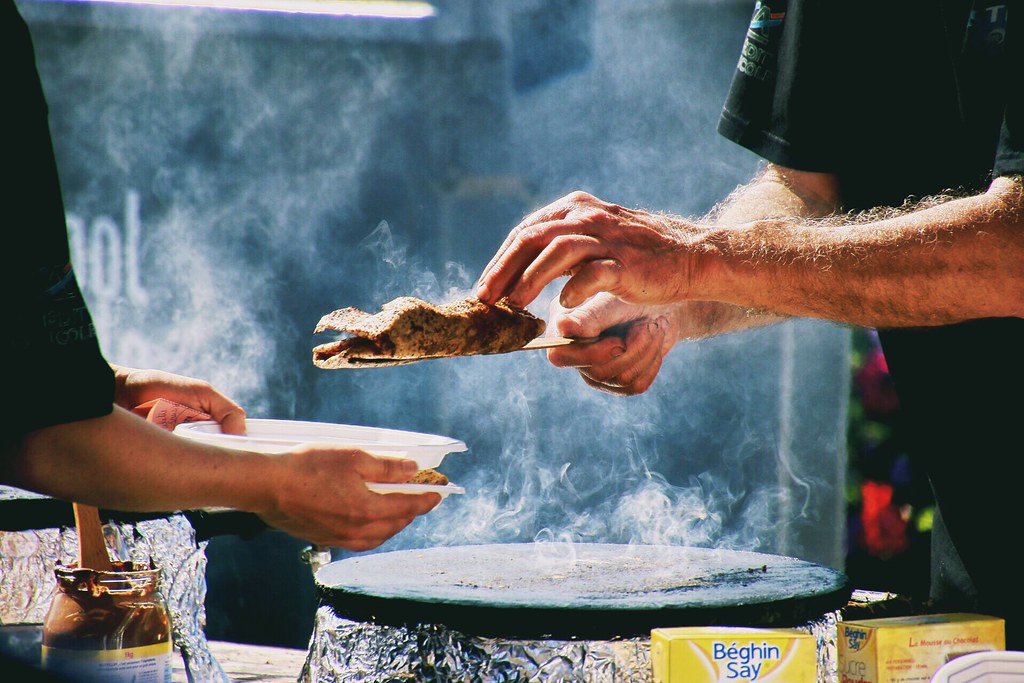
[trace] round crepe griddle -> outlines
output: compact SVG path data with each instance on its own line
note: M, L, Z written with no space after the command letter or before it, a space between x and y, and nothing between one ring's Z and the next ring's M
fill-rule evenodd
M325 565L315 576L322 604L328 604L341 618L391 626L443 625L470 635L518 639L608 639L647 636L656 627L715 625L792 627L802 625L846 605L852 592L844 573L794 558L760 553L675 546L596 544L528 544L456 546L388 552L348 558Z

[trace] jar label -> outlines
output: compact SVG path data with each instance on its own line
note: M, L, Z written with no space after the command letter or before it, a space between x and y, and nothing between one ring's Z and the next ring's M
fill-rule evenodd
M172 645L170 640L162 643L132 648L101 650L74 650L42 646L42 662L44 669L63 675L99 680L111 683L172 683Z

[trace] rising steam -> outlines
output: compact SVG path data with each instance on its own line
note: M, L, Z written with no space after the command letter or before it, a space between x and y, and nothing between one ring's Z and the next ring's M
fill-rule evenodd
M649 393L628 399L586 388L574 371L552 368L541 351L434 361L392 368L328 372L311 366L312 329L322 314L347 305L370 310L403 294L441 302L468 295L480 270L520 215L575 188L618 202L698 215L750 175L754 161L716 137L713 128L750 10L743 6L733 26L721 20L722 3L600 4L580 69L518 93L505 80L508 45L495 32L435 46L426 35L376 42L351 33L351 25L280 18L264 25L246 17L187 12L146 14L130 39L85 29L67 54L41 34L38 44L65 185L75 260L107 354L114 361L204 377L243 403L252 417L351 423L444 434L467 441L469 452L450 455L440 469L466 489L393 539L383 549L449 544L536 541L558 554L575 542L666 543L783 552L834 565L841 563L842 424L846 363L843 331L806 322L676 347ZM542 318L558 284L531 307Z

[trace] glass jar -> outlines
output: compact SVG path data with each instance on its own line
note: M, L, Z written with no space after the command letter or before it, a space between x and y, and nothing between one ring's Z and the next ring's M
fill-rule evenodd
M136 569L131 562L114 562L112 571L106 572L61 565L54 567L58 587L43 625L42 648L42 664L45 669L80 680L94 680L115 683L170 683L172 679L172 640L169 614L158 591L160 572L153 567Z

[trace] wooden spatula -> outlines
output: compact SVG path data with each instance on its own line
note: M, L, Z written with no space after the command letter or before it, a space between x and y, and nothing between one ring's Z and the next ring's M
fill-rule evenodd
M91 506L77 503L73 503L74 514L79 543L78 560L78 567L91 569L95 571L112 571L113 567L105 542L98 508Z
M556 337L539 337L529 342L518 350L543 349L569 345L572 344L583 344L596 342L603 337L577 337L571 338L554 336Z

